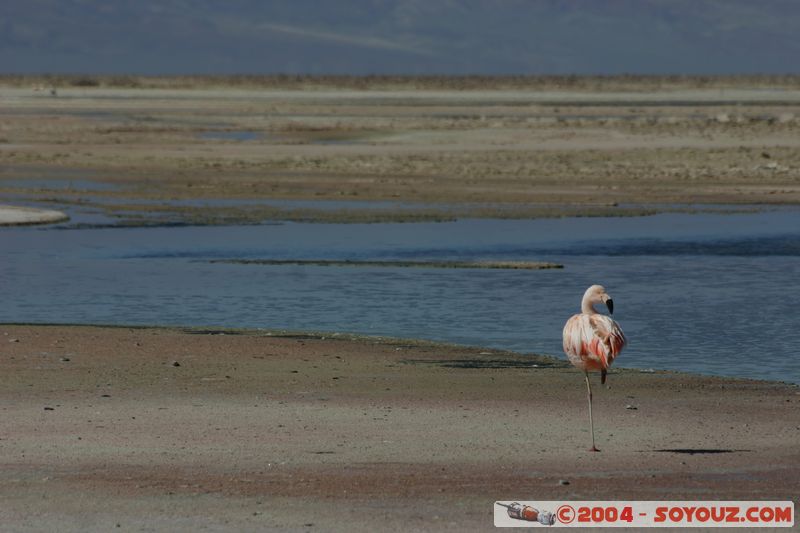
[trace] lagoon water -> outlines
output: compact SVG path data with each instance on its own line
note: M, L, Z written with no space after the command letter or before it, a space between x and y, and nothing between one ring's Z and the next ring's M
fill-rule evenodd
M615 300L615 315L629 338L629 345L618 361L619 366L673 370L800 382L800 314L797 303L800 292L800 209L788 208L737 214L667 214L644 217L523 220L464 220L442 223L370 224L276 224L253 226L66 229L58 227L0 228L0 288L0 322L139 324L235 327L346 332L436 340L561 356L561 329L567 317L578 311L582 292L592 283L603 283ZM293 259L392 259L531 260L563 263L565 269L536 271L415 268L236 265L208 261L234 258Z

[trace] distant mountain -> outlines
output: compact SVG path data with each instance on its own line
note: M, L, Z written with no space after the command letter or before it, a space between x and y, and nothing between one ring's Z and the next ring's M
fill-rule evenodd
M3 0L0 4L0 73L71 72L162 74L289 73L336 74L475 74L756 73L800 73L800 2L793 0L262 0Z

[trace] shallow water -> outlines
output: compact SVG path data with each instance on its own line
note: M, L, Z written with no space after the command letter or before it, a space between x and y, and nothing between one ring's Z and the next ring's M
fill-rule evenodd
M800 364L795 349L800 343L796 302L800 281L800 209L780 209L750 214L668 214L645 217L520 220L464 220L447 223L383 224L288 224L255 226L91 229L66 231L42 228L2 228L0 234L4 260L0 266L0 284L3 288L0 322L53 322L204 325L349 332L430 339L562 356L560 331L566 319L579 310L580 297L588 284L603 283L615 299L615 315L631 342L618 361L619 366L665 369L800 382ZM315 259L378 259L541 260L565 264L565 270L530 271L211 264L209 258Z
M264 137L261 132L246 130L222 131L211 130L209 131L204 131L197 134L197 137L202 139L213 140L247 141L258 140Z
M91 192L110 191L120 190L122 188L118 184L82 179L53 179L40 178L36 179L0 179L0 187L15 189L34 189L60 191L87 191Z

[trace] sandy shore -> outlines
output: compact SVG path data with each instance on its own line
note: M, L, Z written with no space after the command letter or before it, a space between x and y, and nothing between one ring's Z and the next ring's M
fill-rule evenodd
M338 531L490 530L495 499L791 499L800 493L800 396L796 387L776 383L618 370L609 376L609 389L596 388L595 407L600 453L589 453L583 376L553 360L489 350L424 343L338 337L268 335L264 333L85 327L0 325L0 494L0 520L5 530L122 531L259 530Z
M44 224L60 222L70 219L66 214L59 211L7 205L0 205L0 226L9 225L27 225Z

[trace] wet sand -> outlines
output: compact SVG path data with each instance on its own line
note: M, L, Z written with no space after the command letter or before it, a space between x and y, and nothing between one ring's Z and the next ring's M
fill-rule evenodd
M777 383L616 369L609 377L609 389L595 385L595 412L600 453L588 453L585 389L581 374L557 360L475 348L382 339L235 331L0 325L0 519L5 530L121 531L258 530L331 531L485 531L492 528L492 502L511 499L791 499L800 493L800 397L797 387Z

